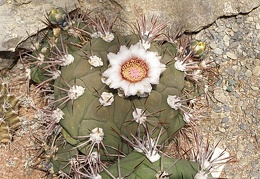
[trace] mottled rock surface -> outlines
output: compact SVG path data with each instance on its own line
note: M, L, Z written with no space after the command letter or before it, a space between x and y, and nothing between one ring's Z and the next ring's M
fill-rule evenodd
M260 0L251 0L249 4L247 0L181 0L183 1L173 0L123 0L117 1L118 3L114 0L79 0L81 6L84 6L85 8L103 12L108 15L117 14L119 18L129 23L135 22L136 18L141 15L144 14L149 17L154 16L158 17L162 22L168 21L168 25L172 34L179 30L182 32L186 31L189 32L197 31L206 26L214 22L219 17L233 15L240 13L245 13L260 5ZM44 20L44 15L53 7L61 6L62 7L67 7L69 11L74 8L78 1L64 0L60 1L48 0L0 0L0 26L1 30L0 35L0 51L7 50L13 50L20 41L28 36L27 34L32 34L45 27L41 20ZM119 23L118 28L123 32L129 32L130 28L124 23Z
M75 7L75 2L68 0L57 1L53 0L49 1L45 0L0 0L0 30L1 28L0 35L0 51L12 50L13 51L19 42L24 39L28 37L28 34L35 34L39 30L45 27L44 23L41 22L45 20L45 14L53 7L61 6L62 7L66 7L70 10Z

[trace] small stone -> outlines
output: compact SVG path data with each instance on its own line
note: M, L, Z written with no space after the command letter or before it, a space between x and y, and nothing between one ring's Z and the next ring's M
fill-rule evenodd
M237 154L237 158L240 159L244 156L243 155L242 151L238 151Z
M258 91L259 89L259 87L255 86L251 86L251 89L255 91Z
M230 58L234 60L238 59L237 58L237 55L235 53L231 52L226 52L226 55Z
M223 112L222 111L222 110L221 106L216 105L214 106L213 107L214 112L219 113Z
M219 117L219 114L213 111L212 110L210 117L210 118L215 119Z
M217 89L214 89L214 94L213 92L215 99L216 97L216 100L220 101L218 102L226 103L227 99L226 95L225 95L223 90L219 88L215 88Z
M229 121L229 117L226 117L222 118L222 119L221 123L225 123Z
M248 128L248 125L243 123L239 125L240 129L245 130L249 129Z
M260 24L258 23L256 23L256 29L259 30L260 30Z
M215 48L213 51L213 53L220 55L223 53L223 50L219 48Z
M248 17L247 16L246 21L251 22L255 21L254 20L254 18L252 17Z
M210 48L214 49L217 48L217 44L213 42L209 44Z
M256 76L259 76L260 74L260 66L255 66L252 71L252 74Z
M232 27L231 27L234 32L236 32L240 29L239 28L237 23L232 24Z
M225 128L219 127L218 126L218 130L223 133L225 133Z
M260 176L259 173L252 171L251 173L250 171L250 176L255 179L259 179Z
M260 59L254 59L253 63L255 66L259 66L260 64Z
M236 16L236 20L238 23L242 23L243 21L244 16L240 14Z
M229 42L230 38L228 35L225 35L223 38L223 40L225 44L225 46L229 46Z
M245 72L245 76L247 77L251 77L252 75L252 71L248 70Z
M224 105L223 110L224 108L224 112L229 112L230 110L230 106L226 105Z
M252 150L254 147L253 143L249 143L247 146L248 150Z
M237 113L241 114L242 112L242 111L241 107L237 106L236 105L235 109Z

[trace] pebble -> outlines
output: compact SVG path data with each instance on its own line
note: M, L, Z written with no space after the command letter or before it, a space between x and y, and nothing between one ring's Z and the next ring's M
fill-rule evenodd
M256 29L259 30L260 30L260 24L258 23L256 23Z
M217 105L213 106L213 108L214 112L219 113L223 112L222 111L222 107Z
M259 87L253 86L251 86L251 89L255 91L258 91L259 89Z
M210 48L215 49L217 48L217 44L213 42L209 44Z
M246 21L250 22L254 21L254 18L253 17L249 17L245 19L247 20Z
M238 126L243 130L247 130L248 129L248 125L243 123Z
M252 71L252 74L256 76L259 76L260 74L260 66L255 66Z
M221 124L222 123L227 123L229 121L229 117L226 117L222 118Z
M223 53L223 50L219 48L215 48L213 51L213 53L220 55Z
M245 76L247 77L251 77L252 75L252 71L248 70L245 72Z
M223 90L219 88L214 89L214 92L213 92L215 99L219 101L219 102L226 103L227 99L226 95L225 95Z
M225 133L226 130L224 129L226 128L218 127L218 130L223 133Z
M228 35L225 35L223 38L223 40L225 44L225 46L229 46L229 42L230 38Z
M254 179L259 179L260 177L259 173L252 171L254 172L250 172L251 177Z
M226 55L230 58L234 60L236 60L238 58L236 54L232 52L226 52Z

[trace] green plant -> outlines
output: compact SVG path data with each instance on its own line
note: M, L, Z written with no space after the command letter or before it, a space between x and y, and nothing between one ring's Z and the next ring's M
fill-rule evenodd
M78 11L75 15L70 15L59 9L51 11L48 15L52 27L46 37L32 55L31 76L32 80L39 84L38 88L48 88L54 92L55 99L50 105L54 105L53 109L60 110L56 119L52 115L52 119L61 125L63 137L69 144L64 148L62 144L52 160L55 172L62 171L65 175L82 176L89 178L102 178L116 177L118 172L130 178L144 178L148 177L165 178L193 178L199 168L198 163L180 159L174 159L164 154L164 149L182 128L193 119L191 104L195 93L188 96L185 83L187 79L202 85L204 85L202 78L196 76L207 68L207 64L200 65L200 59L191 63L192 59L201 57L205 50L205 44L196 40L190 44L188 53L177 53L178 48L170 37L158 39L165 24L158 24L156 19L151 20L152 28L146 27L146 19L142 16L142 21L135 26L135 33L125 36L112 31L112 27L115 20L109 21L102 17L94 18L87 14L82 14ZM122 157L119 172L115 164L107 169L103 162L110 162ZM192 74L196 70L200 70L197 74ZM194 71L188 71L188 66Z

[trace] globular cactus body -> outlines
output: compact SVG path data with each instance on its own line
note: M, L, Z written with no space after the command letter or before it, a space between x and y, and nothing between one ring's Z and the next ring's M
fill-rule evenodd
M58 158L53 159L54 167L55 171L63 170L69 171L65 163L54 160L67 161L67 157L76 153L75 149L88 156L93 151L101 152L101 160L108 160L115 159L118 153L130 154L122 160L122 165L128 165L128 162L134 158L139 161L144 160L140 167L133 176L138 176L140 171L154 171L149 174L154 177L156 173L151 167L146 168L149 164L144 155L133 152L131 154L132 149L122 140L121 135L127 138L138 133L141 140L148 131L152 131L155 128L163 128L164 132L159 134L159 132L151 132L151 137L155 138L159 135L160 139L158 145L165 145L164 141L169 142L175 134L184 126L183 115L181 111L173 109L169 104L167 100L169 96L180 96L184 87L185 79L184 72L177 70L174 66L174 57L176 54L176 48L174 44L168 42L154 41L149 44L149 48L141 51L147 55L145 58L153 57L160 58L159 62L153 62L159 64L161 71L155 72L158 76L158 80L154 80L147 88L151 88L151 92L144 89L145 93L139 92L134 95L126 90L119 87L115 84L111 85L108 81L109 77L105 75L114 62L112 56L116 60L122 51L137 48L136 44L140 43L140 37L135 34L126 36L122 36L116 33L112 34L113 39L106 40L103 35L93 38L87 34L81 34L77 36L71 34L70 30L74 30L73 25L55 34L52 30L48 35L47 40L43 41L40 48L34 53L35 57L34 60L39 60L38 57L44 57L44 61L40 65L36 63L32 66L32 78L36 83L41 83L47 80L46 71L55 70L59 70L60 76L56 78L52 77L48 79L54 79L53 85L55 98L57 105L63 112L64 116L60 123L62 127L62 134L70 146L68 150L63 148L58 151ZM121 66L121 76L125 80L134 73L139 78L144 69L148 73L154 68L153 63L144 67L143 62L135 56L133 56ZM186 178L191 178L196 170L196 164L185 161L179 161L168 171L174 176L190 176ZM91 130L99 128L104 132L104 140L101 142L91 139ZM137 113L137 109L141 109L143 113L149 122L143 124L134 122L134 113ZM167 167L176 160L165 157L163 164ZM100 58L102 62L99 62L96 67L89 61L94 57ZM64 59L70 56L74 57L69 64L64 65ZM104 101L102 94L105 93L113 95ZM81 22L77 22L77 28L82 27ZM183 172L179 172L184 164L186 166ZM155 165L157 169L159 166L159 161ZM127 171L130 169L121 165ZM130 71L123 71L123 67ZM64 151L69 154L64 156ZM141 63L141 67L137 65ZM105 83L103 78L105 76Z

